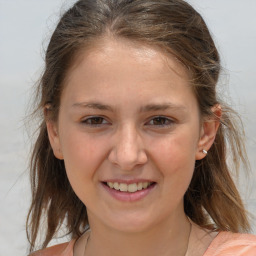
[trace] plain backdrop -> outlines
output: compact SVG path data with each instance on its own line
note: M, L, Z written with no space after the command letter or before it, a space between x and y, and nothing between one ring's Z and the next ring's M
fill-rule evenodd
M29 153L29 141L24 124L24 120L33 85L38 78L43 67L43 54L50 35L58 19L60 13L69 7L74 1L52 0L0 0L0 256L26 255L28 245L26 240L25 225L25 217L29 206L30 196L27 166ZM226 95L231 97L234 106L242 114L248 139L247 144L249 156L253 172L249 180L241 178L240 189L248 208L252 213L256 213L256 192L255 188L256 150L256 72L255 64L256 54L256 0L190 0L189 2L203 15L213 35L221 55L222 61L226 74L221 77L220 85L224 86Z

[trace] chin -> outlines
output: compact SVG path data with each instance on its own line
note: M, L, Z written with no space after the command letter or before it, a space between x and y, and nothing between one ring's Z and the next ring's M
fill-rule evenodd
M152 215L150 216L141 215L138 213L134 213L136 214L126 214L122 215L117 218L112 219L106 224L109 226L113 229L116 230L120 232L133 233L139 233L147 231L156 226L156 223L152 217Z

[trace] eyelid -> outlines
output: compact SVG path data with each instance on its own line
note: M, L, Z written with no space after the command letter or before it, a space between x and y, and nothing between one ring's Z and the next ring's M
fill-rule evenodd
M92 116L88 116L81 119L81 122L83 125L96 127L99 126L108 125L111 123L103 116L96 115ZM89 120L97 119L98 118L103 120L103 122L99 124L87 123L85 123Z
M154 128L165 128L174 125L175 121L176 123L175 119L165 116L160 115L156 115L156 116L151 117L146 121L145 125ZM87 116L82 118L80 122L82 123L80 124L90 127L101 127L107 125L111 125L111 122L104 116L97 115L93 115L91 116ZM157 119L160 119L164 121L164 124L156 124L150 123L153 121ZM94 119L102 119L102 122L98 123L92 123L88 122L87 124L87 121L91 121Z
M157 128L166 127L173 125L175 122L176 121L172 118L164 116L158 115L160 116L155 116L151 117L149 121L146 122L146 125L153 126ZM148 124L152 121L154 121L154 119L158 119L157 118L166 120L169 123L165 124L158 124L160 125L154 124Z

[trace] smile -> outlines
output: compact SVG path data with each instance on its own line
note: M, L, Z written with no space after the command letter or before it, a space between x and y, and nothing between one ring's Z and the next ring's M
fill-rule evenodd
M114 181L109 181L101 182L101 183L106 192L107 191L110 196L111 194L111 196L119 201L127 202L131 202L141 200L149 194L155 188L157 184L156 182L146 181L138 181L128 182L116 181L112 180Z
M107 182L106 184L112 189L114 189L118 191L124 192L128 192L133 193L141 190L146 189L154 183L152 182L141 182L129 184L124 183L112 182Z

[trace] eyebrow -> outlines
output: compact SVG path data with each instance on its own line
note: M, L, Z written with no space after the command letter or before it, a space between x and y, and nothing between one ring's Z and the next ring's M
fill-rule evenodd
M184 105L180 105L171 103L163 103L159 104L150 104L143 106L139 109L139 112L150 112L159 111L170 110L181 111L185 112L187 109ZM114 108L108 105L96 102L82 102L80 103L76 103L71 106L73 107L88 108L92 109L103 110L114 112Z
M165 103L161 104L149 104L140 108L140 112L144 112L159 111L169 110L169 109L173 110L182 111L186 111L187 108L185 106L171 103Z
M88 108L92 109L105 110L112 111L113 113L113 108L111 106L95 102L82 102L80 103L76 103L71 106L73 107L77 107Z

